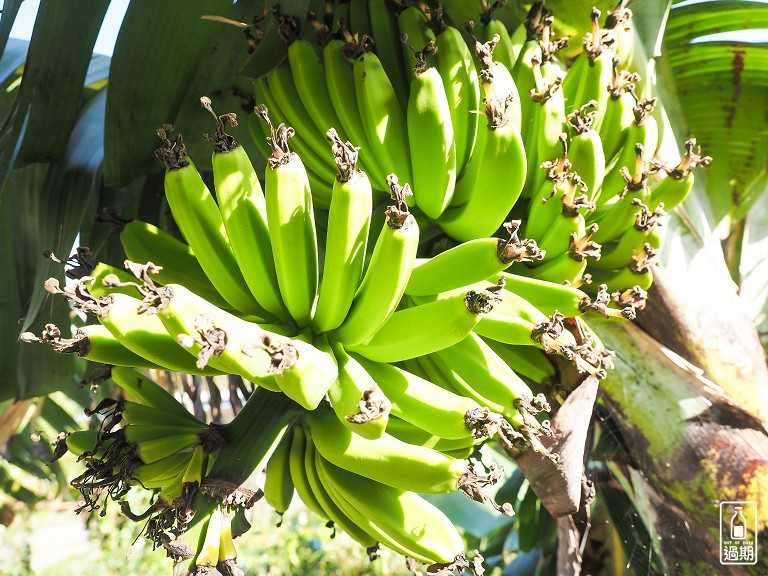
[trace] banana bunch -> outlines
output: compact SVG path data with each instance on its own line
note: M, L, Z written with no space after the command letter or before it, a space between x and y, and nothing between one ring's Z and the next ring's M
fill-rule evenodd
M521 27L509 34L486 2L479 26L467 25L473 46L435 10L373 0L334 4L333 33L322 47L297 37L288 47L288 58L255 83L258 104L248 126L268 161L262 176L227 128L238 126L235 114L218 115L207 97L200 102L213 121L211 190L170 125L158 130L166 199L183 241L146 222L115 219L126 256L125 271L102 263L82 268L83 276L63 287L51 278L45 288L96 319L67 339L55 325L21 338L109 365L124 397L97 405L101 428L64 436L67 448L79 455L87 470L73 482L93 509L105 492L131 519L147 519L147 536L189 574L239 574L233 538L246 530L241 514L262 496L279 514L287 511L295 493L310 510L351 535L373 556L384 545L436 571L478 567L482 559L469 560L460 535L443 514L419 495L459 491L508 515L513 509L490 499L482 489L498 481L502 471L482 466L480 446L495 440L513 457L531 449L556 460L540 439L551 434L548 399L532 390L558 377L550 355L565 357L580 372L604 378L613 358L586 323L591 317L624 322L643 306L661 241L658 229L667 211L683 201L693 183L692 167L709 163L691 139L679 163L658 160L654 97L636 95L637 74L620 69L631 53L630 12L619 6L600 28L597 9L583 51L569 67L557 54L567 40L555 38L553 17L536 2ZM256 391L230 424L206 426L146 375L148 370L211 376L234 374L256 385ZM122 501L130 489L150 489L158 496L150 509L137 516Z
M547 256L528 262L514 272L531 278L566 284L589 292L591 302L582 304L582 310L593 310L608 318L632 318L644 306L661 246L661 230L667 211L678 205L690 191L693 183L692 167L709 164L711 158L701 156L694 139L688 142L678 165L658 156L659 127L655 110L658 100L650 94L651 83L645 83L641 97L636 89L641 79L639 73L621 69L632 53L631 12L620 4L606 16L604 27L599 25L600 11L592 8L592 30L584 37L584 49L567 68L556 60L548 42L550 17L528 19L529 32L533 32L519 54L513 75L519 86L531 86L528 113L532 117L524 127L526 151L535 157L528 167L532 173L523 191L524 234L536 242Z

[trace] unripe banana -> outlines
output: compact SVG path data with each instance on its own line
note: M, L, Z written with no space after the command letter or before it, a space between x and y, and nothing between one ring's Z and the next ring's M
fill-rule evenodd
M359 524L375 534L377 539L394 550L418 561L430 564L452 564L464 554L464 543L453 524L441 511L413 492L399 490L354 474L330 463L321 454L317 459L317 470L334 501Z
M127 366L141 368L162 369L164 368L139 355L127 348L117 339L107 327L100 324L86 325L78 328L72 338L62 338L60 329L53 324L47 324L40 337L31 332L26 332L20 335L20 340L29 343L43 343L51 345L54 351L60 353L75 353L89 361L117 366Z
M467 462L453 459L427 448L404 443L386 434L375 440L366 439L345 428L330 411L321 409L305 413L304 421L309 426L315 446L323 458L345 469L399 489L432 494L457 491L459 478L467 474L468 470Z
M452 121L456 152L456 165L457 179L463 175L473 153L480 117L476 112L480 109L480 89L477 71L472 60L472 56L459 30L444 24L440 25L441 20L435 20L433 10L433 22L436 26L437 68L443 81Z
M186 417L192 422L198 422L196 418L170 393L163 387L134 368L115 366L111 369L110 377L127 395L130 400L155 408L161 409L170 414Z
M397 417L391 417L387 427L387 433L404 442L411 444L424 446L445 453L461 450L469 450L469 453L462 456L462 458L466 458L481 444L486 440L483 438L477 439L469 437L457 439L446 439L436 435L432 434L416 425Z
M372 52L364 52L355 59L353 66L355 91L359 110L372 156L376 158L380 166L384 167L397 174L403 182L413 182L408 141L408 130L404 110L398 101L393 85L377 55Z
M604 177L606 161L599 133L595 129L594 124L595 118L599 116L596 111L587 112L586 108L592 108L596 101L592 100L567 116L568 123L573 133L568 148L568 159L572 165L572 170L580 176L586 187L589 200L593 202L599 193Z
M362 277L372 209L372 189L367 175L356 168L357 149L348 142L344 144L334 130L330 130L327 135L333 143L334 155L339 171L334 183L334 190L328 217L328 225L323 272L317 304L312 323L320 332L328 332L340 326L347 315Z
M317 243L311 190L304 165L298 155L290 151L287 140L293 135L293 129L282 124L275 129L270 122L266 107L258 106L258 112L270 127L272 152L265 178L265 193L269 228L278 282L285 306L299 326L309 325L317 291L318 281L318 264Z
M406 110L408 98L408 88L409 74L402 55L402 50L397 13L393 4L387 0L368 0L368 5L371 31L375 42L373 49L380 61L382 66L391 82L392 87L402 110ZM383 163L382 167L386 170L391 170L393 167ZM359 36L361 43L363 43L363 37Z
M591 268L607 270L628 265L632 260L633 255L641 251L647 242L653 249L659 249L661 245L661 238L657 230L661 226L666 215L662 204L652 213L639 199L635 199L636 209L634 225L623 232L615 243L603 247L601 251L601 258L590 263Z
M312 341L311 334L305 332L294 338L291 342L296 352L296 361L291 367L274 375L274 380L281 391L304 408L308 410L314 410L325 397L328 391L338 377L338 370L327 337L323 334L318 335Z
M241 273L227 236L223 221L217 205L201 176L186 153L186 149L180 134L173 143L169 138L170 126L165 126L157 131L165 146L155 151L156 156L162 160L166 167L164 180L165 194L175 221L192 249L206 275L217 290L234 309L263 318L269 316L252 295Z
M701 149L696 147L696 139L689 139L685 144L685 152L678 165L671 168L663 168L667 175L660 183L651 186L651 195L648 208L654 211L662 204L665 210L670 211L683 202L692 189L694 178L692 170L698 166L708 166L712 159L708 156L701 156Z
M640 79L640 75L623 70L619 71L618 59L613 59L611 81L608 87L609 98L606 102L603 120L600 125L599 132L603 147L606 163L609 165L619 151L627 132L634 121L634 114L633 110L636 104L636 99L634 95L635 85Z
M474 429L478 421L473 419L480 407L475 401L452 392L414 374L390 364L375 362L360 357L360 362L374 378L392 403L392 414L437 437L454 440L472 438L476 439L493 435L482 429L482 423Z
M491 311L495 302L500 298L500 288L492 291L488 290L477 292L473 290L396 311L370 339L360 344L346 348L351 351L378 362L396 362L428 354L451 346L467 337L484 315ZM413 330L413 326L420 326L420 330Z
M315 127L315 123L302 103L300 95L295 83L291 69L290 63L286 60L267 75L268 89L272 96L272 105L275 109L274 112L280 116L276 123L283 123L294 128L297 134L296 140L304 142L308 148L313 151L313 161L307 160L307 166L311 167L321 179L330 182L334 174L332 160L324 136L329 126L320 131ZM297 147L298 154L302 154L302 150Z
M330 519L318 500L310 485L307 475L307 466L305 461L307 450L307 444L312 441L301 426L295 426L292 433L292 438L289 456L290 473L298 495L307 508L322 518L328 521Z
M265 478L263 489L265 501L281 515L285 513L290 505L294 492L294 485L290 470L290 455L293 430L289 429L282 436L277 446L268 461L265 471Z
M414 52L422 52L430 42L434 44L436 39L434 31L429 26L429 20L427 16L421 8L417 6L409 6L402 9L398 15L398 22L399 36L401 40L401 48L406 71L412 70L414 63Z
M413 186L416 191L415 203L430 219L438 219L449 205L453 196L457 173L456 150L453 125L449 103L441 76L436 68L429 67L425 58L436 50L434 43L430 42L422 51L415 53L416 63L411 82L407 113L409 144L413 177Z
M486 99L492 99L502 102L507 102L507 113L514 124L519 129L520 125L523 120L519 93L509 68L503 63L493 58L496 47L501 40L501 36L497 33L488 38L485 43L480 43L474 35L474 24L470 20L467 24L467 29L474 43L475 51L480 63L479 79L483 87Z
M490 277L489 280L496 282L502 277L505 282L505 289L525 299L547 316L558 310L568 317L580 316L582 312L580 306L584 301L589 299L588 295L580 289L559 283L544 281L518 274L506 272L502 272L497 276Z
M370 439L376 439L382 435L387 425L392 404L390 400L379 386L377 382L358 360L348 355L341 344L336 343L332 345L339 372L339 376L328 391L329 402L340 422L354 432Z
M304 467L308 484L317 502L323 510L327 518L334 523L334 530L336 526L342 529L353 539L369 550L375 549L377 545L376 539L355 523L336 503L323 483L317 468L317 463L319 456L311 438L311 434L305 430L307 438L305 453L305 463Z
M326 86L335 111L340 121L341 126L349 141L354 142L362 151L365 161L359 160L359 168L368 174L373 189L379 191L388 191L386 184L386 172L382 170L373 153L367 139L358 107L354 89L354 78L352 58L348 54L354 52L355 43L342 40L331 40L324 48L323 64L325 72Z
M511 238L505 240L498 238L481 238L467 241L427 259L418 259L404 293L414 296L424 296L452 290L484 280L508 268L512 263L529 261L539 259L543 256L535 242L531 240L520 240L518 233L522 221L516 220L503 224Z
M493 235L506 219L509 212L519 196L526 178L526 153L519 131L507 114L507 103L485 98L485 114L488 122L486 127L480 126L471 162L464 175L457 183L454 194L454 207L447 210L437 222L451 237L462 241Z
M353 301L348 315L343 324L331 333L334 340L341 341L345 346L353 346L369 339L391 315L400 302L412 270L415 259L419 236L419 228L415 219L408 210L404 197L411 192L409 185L399 186L397 178L390 174L389 180L395 205L388 207L386 221L375 245L368 268Z
M532 398L534 395L525 383L477 334L472 333L468 337L449 348L436 352L435 356L439 358L470 386L484 397L507 408L507 414L520 398Z
M177 283L181 284L220 307L232 309L232 305L227 302L208 279L200 265L191 247L153 225L139 220L132 220L124 225L120 235L120 241L127 257L131 261L145 263L151 261L159 267L156 277L157 284ZM98 284L103 278L97 276L98 265L92 274ZM92 292L94 296L102 296L102 293ZM124 292L134 296L135 292Z
M584 50L576 59L570 68L563 82L563 90L568 110L575 110L593 99L599 114L596 129L602 121L602 115L605 111L605 105L609 95L606 88L610 83L613 65L614 53L612 45L615 40L615 34L608 30L600 29L599 22L600 10L593 7L591 14L592 24L591 31L583 38Z
M226 132L226 123L237 125L236 115L232 114L218 116L213 110L210 99L203 97L201 101L203 107L211 113L216 123L216 132L205 136L213 147L212 162L214 183L220 212L235 257L248 287L260 305L272 315L285 321L289 316L280 295L267 220L267 210L264 195L256 173L251 162L242 146Z
M588 263L587 258L600 259L601 245L591 240L592 236L598 228L598 224L590 224L583 236L579 237L575 234L571 234L569 241L569 247L567 252L563 253L550 261L535 268L528 268L524 270L525 275L542 280L555 283L568 283L575 285L580 282Z

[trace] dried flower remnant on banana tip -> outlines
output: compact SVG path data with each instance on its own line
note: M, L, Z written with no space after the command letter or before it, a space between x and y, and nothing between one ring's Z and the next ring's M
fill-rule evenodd
M156 314L169 306L174 296L173 286L157 286L150 276L161 269L152 263L140 264L126 260L125 265L142 283L119 282L115 277L109 275L104 280L105 284L110 280L114 286L123 286L130 285L137 288L143 297L138 313ZM189 348L196 343L202 346L198 354L197 366L200 370L205 367L211 357L220 355L227 346L228 338L226 331L216 325L215 321L201 313L194 321L195 336L187 334L179 336L179 345ZM290 342L265 331L253 330L254 341L243 346L240 351L247 356L253 355L258 350L265 350L271 357L271 373L279 374L293 366L298 359L298 352Z
M512 264L512 263L527 262L537 260L541 260L546 256L546 251L538 247L537 242L533 239L520 239L518 233L522 220L512 220L503 224L504 228L510 236L508 239L499 239L497 245L497 256L501 262Z

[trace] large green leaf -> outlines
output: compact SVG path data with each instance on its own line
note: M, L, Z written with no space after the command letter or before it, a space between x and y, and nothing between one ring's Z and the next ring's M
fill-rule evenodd
M695 136L707 155L716 158L708 170L708 194L716 223L729 216L741 218L766 188L754 184L763 180L768 160L768 97L768 43L749 43L706 38L713 34L768 27L768 4L756 1L716 0L702 3L684 3L672 6L663 45L662 69L667 92L674 91L680 104L683 124L678 128Z
M0 132L0 165L7 167L12 159L17 166L40 161L45 162L57 160L63 153L76 120L82 97L82 88L97 35L110 0L83 0L77 3L42 0L37 16L24 69L20 90Z
M151 0L135 0L130 4L114 49L110 74L110 85L105 122L105 180L108 186L125 186L134 179L162 168L153 154L158 145L157 128L166 123L174 123L184 107L199 106L199 97L206 94L218 101L218 96L232 97L234 81L233 72L247 58L247 44L241 32L229 25L201 18L213 15L233 19L258 14L263 1L255 0L234 3L209 0L190 0L181 5L169 2L158 3ZM191 126L185 122L184 133L194 140L205 131L210 131L210 122L202 112L198 124ZM242 47L241 56L233 55L238 41ZM206 93L189 94L193 86Z

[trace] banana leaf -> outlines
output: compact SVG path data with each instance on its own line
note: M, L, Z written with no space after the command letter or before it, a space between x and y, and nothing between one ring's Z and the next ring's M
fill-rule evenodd
M64 152L78 115L82 96L82 88L97 35L109 4L109 0L86 0L76 3L41 0L25 65L20 89L0 131L0 166L7 168L14 164L22 166L32 162L48 162L58 160Z

